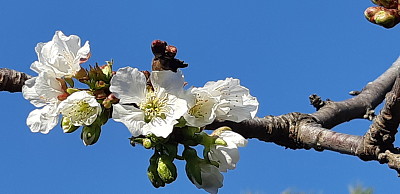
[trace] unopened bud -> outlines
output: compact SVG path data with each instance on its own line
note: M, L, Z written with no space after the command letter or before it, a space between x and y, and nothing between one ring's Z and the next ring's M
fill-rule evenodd
M159 156L158 154L154 154L150 159L150 164L147 170L147 173L148 177L152 184L155 188L164 187L165 185L164 181L161 179L157 171L158 161Z
M398 4L397 0L371 0L372 2L373 3L377 5L382 6L386 8L392 9L396 9L398 5Z
M101 100L102 99L106 99L107 97L107 95L104 90L97 90L93 92L93 96L94 95L96 99Z
M112 74L112 69L113 61L106 61L107 64L100 67L100 68L102 71L104 75L106 75L107 78L111 78Z
M147 149L150 149L152 146L152 141L148 138L144 138L142 142L143 146Z
M152 51L155 56L160 56L165 54L165 51L167 44L165 41L158 40L154 40L151 45L151 47Z
M177 48L175 46L169 45L166 47L166 55L173 58L174 57L176 56L177 52Z
M380 11L376 13L374 17L374 20L376 24L386 27L393 27L395 24L395 16L390 14L390 13L384 11Z
M398 10L394 9L387 9L383 7L370 7L366 9L364 13L365 17L371 22L377 24L386 28L391 28L398 24L400 21L400 17L398 13L397 14Z
M91 145L95 144L98 140L100 136L101 131L101 127L97 125L93 125L93 124L89 126L84 126L81 134L81 138L83 141L84 145Z
M160 177L164 182L168 184L171 183L176 180L177 174L177 170L175 166L172 161L174 160L165 155L162 155L158 160L158 162L157 171Z
M97 81L95 86L97 87L95 88L104 88L106 85L107 84L103 81Z

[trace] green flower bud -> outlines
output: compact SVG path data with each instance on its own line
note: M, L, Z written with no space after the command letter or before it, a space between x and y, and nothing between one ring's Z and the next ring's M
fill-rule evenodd
M81 134L81 138L83 141L84 145L91 145L95 144L98 140L100 136L101 130L101 126L100 126L96 124L93 124L89 126L84 126Z
M158 161L159 156L158 154L154 154L150 159L150 164L147 170L147 173L148 177L152 184L155 188L164 187L165 185L164 181L161 179L157 171Z
M65 134L66 133L71 133L78 129L79 127L80 126L75 126L71 123L71 119L67 117L63 117L62 119L61 126Z
M106 77L107 79L111 79L112 75L112 69L113 61L106 61L107 64L100 67L103 73Z
M142 141L142 145L147 149L153 148L152 147L153 145L151 140L148 138L144 138Z
M366 9L364 13L365 17L371 22L377 24L386 28L391 28L398 24L400 21L400 17L397 9L389 9L382 7L370 7Z
M395 16L390 14L389 12L383 11L378 11L374 16L374 20L376 24L386 27L393 27L395 22Z
M176 180L177 176L177 170L174 164L173 163L173 158L169 157L165 155L162 155L158 160L158 162L157 171L160 177L164 182L168 184L171 183Z

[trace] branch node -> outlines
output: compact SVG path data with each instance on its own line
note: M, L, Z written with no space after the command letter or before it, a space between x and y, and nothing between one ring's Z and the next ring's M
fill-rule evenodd
M317 111L321 108L327 104L327 102L322 100L321 97L315 94L313 94L309 96L310 104L314 106L315 107ZM328 99L327 101L329 101Z
M349 95L354 96L356 96L360 94L362 92L360 91L351 91L350 90Z

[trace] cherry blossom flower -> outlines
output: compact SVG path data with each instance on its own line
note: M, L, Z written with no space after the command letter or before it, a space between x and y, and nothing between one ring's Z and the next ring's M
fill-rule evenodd
M240 85L240 81L238 79L229 78L215 82L207 82L204 87L192 88L188 91L187 99L189 108L188 112L184 116L185 119L190 126L201 127L211 123L216 119L221 120L228 120L238 122L248 119L254 118L258 108L258 102L256 98L251 96L248 89Z
M239 160L240 159L238 147L243 147L247 145L248 141L242 136L241 135L230 130L223 130L218 136L227 144L225 145L212 145L208 154L210 160L214 161L219 163L219 170L222 172L227 172L227 169L232 170L236 168L236 164Z
M38 60L31 64L31 69L38 73L46 71L51 71L55 72L56 77L60 77L67 76L71 77L75 75L81 68L80 64L87 61L90 56L90 48L88 40L81 48L81 41L79 37L75 35L66 36L60 31L56 31L54 36L52 40L46 43L38 43L35 49L38 56Z
M32 78L26 81L24 87L23 85L22 91L24 98L30 101L34 106L44 108L33 110L29 115L27 119L27 124L32 132L40 132L46 134L58 123L58 106L60 103L59 97L65 95L65 93L61 83L55 78L55 74L50 71L48 72L41 72L38 77Z
M113 120L124 123L131 132L133 136L146 135L153 134L157 136L166 138L172 131L174 126L179 118L187 111L187 104L185 100L179 98L173 94L178 94L182 93L183 87L183 82L182 75L178 73L153 72L150 77L152 87L147 87L146 83L147 83L145 75L136 68L126 67L118 70L111 80L110 91L114 93L120 100L119 104L115 104L113 107Z
M58 108L64 119L67 119L71 125L78 126L88 126L92 124L100 114L102 110L101 105L96 101L95 97L89 94L85 91L79 91L72 94L66 99L59 104Z

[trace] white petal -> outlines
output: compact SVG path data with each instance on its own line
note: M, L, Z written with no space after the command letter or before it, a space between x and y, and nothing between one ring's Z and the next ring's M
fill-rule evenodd
M247 145L248 141L247 139L246 139L241 135L235 132L229 130L225 130L218 136L221 138L225 141L227 142L231 142L235 144L235 145L239 147L243 147Z
M50 70L56 74L56 77L72 76L81 69L80 64L80 59L85 58L90 51L89 44L85 44L84 48L81 48L80 43L80 37L73 35L69 36L65 36L61 31L57 31L54 36L52 40L46 43L39 43L35 48L39 60L31 65L31 69L39 73Z
M167 138L169 135L173 130L173 126L178 123L176 120L168 119L170 120L165 120L161 118L157 117L153 119L152 119L150 123L147 123L143 126L142 131L143 129L142 135L146 135L153 134L159 137Z
M145 124L143 111L140 110L132 106L118 104L114 104L116 105L113 105L113 110L112 117L115 121L124 123L134 137L136 137L143 134L143 125Z
M180 97L183 92L184 82L184 78L182 73L179 69L177 72L167 71L152 71L150 78L152 83L155 88L161 87L165 89L167 93L173 94L176 96Z
M72 35L68 36L64 35L62 31L56 31L55 35L53 36L53 40L59 47L67 50L73 53L78 53L79 48L80 50L81 41L79 37L75 35Z
M187 104L185 100L178 98L175 96L171 94L166 94L162 87L161 89L160 87L160 91L158 91L157 96L160 98L164 98L165 95L167 95L168 100L167 101L167 105L170 110L171 111L166 114L166 119L162 119L158 117L154 118L151 122L147 123L143 128L143 135L147 135L151 133L157 136L163 137L165 138L172 132L173 128L173 126L178 123L177 122L176 120L183 116L186 113L187 109Z
M218 103L218 99L214 97L212 97L210 93L206 90L197 88L191 88L187 98L189 110L188 111L184 116L185 120L187 121L188 125L196 127L202 127L209 124L213 122L216 117L216 110Z
M41 107L46 105L46 101L45 101L37 94L35 86L36 81L37 77L33 77L32 79L26 80L24 85L22 88L23 97L28 100L34 105L37 107Z
M203 88L207 90L215 97L220 97L221 102L218 106L217 113L217 119L222 120L229 120L237 122L240 122L244 120L254 118L256 113L258 109L258 102L256 98L251 96L248 89L240 85L240 81L238 79L228 78L224 80L220 80L216 82L207 82Z
M84 46L81 47L77 52L77 59L80 60L82 58L87 59L90 53L90 48L89 41L86 41L84 45Z
M75 126L87 126L92 124L100 114L102 110L101 106L97 101L94 96L93 96L89 94L85 91L79 91L74 93L69 96L63 101L62 101L58 107L60 113L61 112L62 113L64 117L68 117L71 121L71 123ZM82 109L78 103L80 103L83 102L87 105L87 104L91 107Z
M240 157L239 152L236 146L231 143L231 145L230 146L228 142L228 146L224 146L218 145L214 148L213 152L210 152L211 156L210 159L212 160L220 163L219 170L222 172L227 172L227 169L232 170L236 168L236 163L239 161Z
M47 105L41 109L37 109L32 111L29 115L26 122L27 122L28 127L30 128L32 132L40 132L44 134L46 134L57 125L58 121L58 115L56 111L55 113L56 107L56 105Z
M126 67L118 70L111 80L110 91L114 93L116 97L120 99L120 104L138 103L145 98L146 86L146 79L143 73L142 73L136 68Z
M57 98L59 95L64 93L60 83L55 77L54 73L50 72L42 72L37 78L35 83L36 93L47 102L51 103L55 103L58 102L58 98Z

